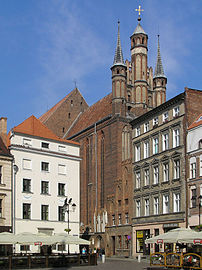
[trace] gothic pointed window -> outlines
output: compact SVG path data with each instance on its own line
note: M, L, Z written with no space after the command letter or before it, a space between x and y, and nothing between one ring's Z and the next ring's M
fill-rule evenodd
M130 158L130 131L128 127L127 126L125 127L124 128L122 132L122 160L125 160Z
M104 150L105 146L104 141L104 134L102 131L101 144L101 197L100 195L101 199L101 207L104 208Z

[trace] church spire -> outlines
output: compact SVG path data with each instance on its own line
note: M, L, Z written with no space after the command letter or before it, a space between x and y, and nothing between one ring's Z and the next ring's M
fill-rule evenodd
M159 34L158 37L158 47L157 56L157 60L155 70L154 78L161 77L167 78L166 77L164 73L162 62L161 58L160 49Z
M121 46L120 35L120 21L118 21L118 32L117 45L115 53L113 65L125 65L124 62L122 50Z

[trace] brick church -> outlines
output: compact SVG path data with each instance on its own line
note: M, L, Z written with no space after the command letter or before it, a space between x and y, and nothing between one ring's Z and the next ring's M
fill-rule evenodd
M130 121L160 105L166 101L166 87L167 79L164 74L160 52L159 40L158 38L157 60L154 75L152 67L148 67L148 36L141 25L141 19L139 14L137 25L130 38L131 46L131 60L124 60L122 51L120 35L120 24L118 21L118 28L117 43L113 63L111 67L112 77L112 92L91 106L88 105L77 87L53 107L39 118L43 123L57 135L62 138L71 139L80 143L81 147L81 158L82 156L80 175L80 226L81 234L87 235L91 241L93 248L104 248L107 255L119 255L130 256L131 248L132 223L133 211L133 189L131 128Z

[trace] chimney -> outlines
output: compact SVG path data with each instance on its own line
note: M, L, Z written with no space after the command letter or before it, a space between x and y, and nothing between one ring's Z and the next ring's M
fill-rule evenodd
M5 145L7 144L7 117L1 117L0 120L0 136L2 139Z

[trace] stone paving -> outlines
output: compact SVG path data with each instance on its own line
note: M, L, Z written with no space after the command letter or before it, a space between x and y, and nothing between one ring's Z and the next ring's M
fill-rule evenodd
M139 263L137 260L133 259L129 259L111 258L106 258L105 264L104 262L103 264L99 258L98 263L98 265L96 266L77 266L65 268L49 268L49 270L51 269L58 270L63 270L67 269L67 270L71 269L72 270L88 270L86 269L93 270L143 270L147 268L148 265L149 267L149 262L144 260Z

